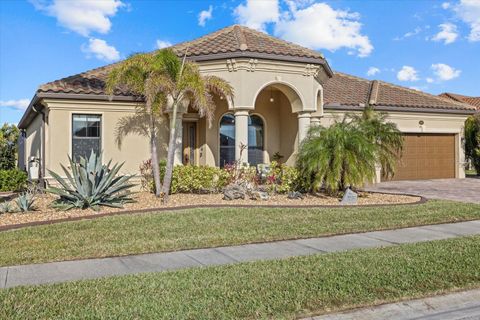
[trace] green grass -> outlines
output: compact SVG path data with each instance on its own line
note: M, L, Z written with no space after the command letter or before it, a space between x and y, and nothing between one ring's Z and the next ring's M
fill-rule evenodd
M0 318L5 319L91 319L95 318L122 319L187 319L292 318L342 309L388 302L480 286L480 236L399 246L293 258L283 260L263 261L226 266L191 269L173 272L136 275L34 287L19 287L0 291Z
M477 174L476 170L472 169L468 170L465 170L466 175L468 176L471 175L469 176L473 176L477 175Z
M359 208L283 209L259 208L235 208L201 209L145 214L114 216L88 220L33 227L5 232L0 232L0 266L120 255L231 245L277 240L323 236L335 234L365 231L476 219L480 219L480 205L441 201L430 201L424 204L381 207Z

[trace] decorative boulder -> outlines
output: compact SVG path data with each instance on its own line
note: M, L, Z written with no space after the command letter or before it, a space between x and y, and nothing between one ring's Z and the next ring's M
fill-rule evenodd
M246 193L246 188L240 185L236 184L233 184L226 186L223 191L223 199L226 200L245 199Z
M251 200L268 200L269 198L269 194L267 192L256 190L258 191L255 191L251 192L250 197Z
M296 191L291 191L290 193L289 191L287 198L290 199L303 199L304 197L305 196L301 193Z
M349 188L347 188L343 197L340 203L343 205L353 205L357 204L358 199L358 195Z

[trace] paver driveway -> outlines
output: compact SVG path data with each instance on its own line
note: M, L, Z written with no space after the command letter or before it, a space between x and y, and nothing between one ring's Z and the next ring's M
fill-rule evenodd
M464 179L442 179L422 180L400 181L395 181L383 182L367 187L366 190L371 191L376 191L388 193L403 193L419 195L429 199L439 199L466 202L480 203L480 178L466 178Z

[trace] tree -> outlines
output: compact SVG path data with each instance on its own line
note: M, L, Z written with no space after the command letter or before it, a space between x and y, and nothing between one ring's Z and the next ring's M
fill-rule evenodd
M394 176L398 158L402 152L404 139L401 132L394 123L387 121L387 114L385 113L375 111L371 106L367 106L361 114L350 114L348 115L364 134L371 141L376 145L377 161L381 166L384 177L389 178Z
M307 185L311 190L316 191L323 187L329 193L333 194L348 187L356 187L374 179L377 163L381 165L384 175L391 177L395 172L395 167L403 146L403 137L395 124L387 121L386 114L376 112L372 107L366 107L361 114L346 114L341 122L336 120L334 124L327 128L320 126L311 127L308 135L301 145L297 161L297 165Z
M121 129L118 133L117 137L130 132L135 132L148 135L150 142L151 155L155 187L155 193L158 197L163 193L165 202L167 201L170 188L176 144L175 140L176 134L176 118L180 104L189 103L191 107L197 110L200 116L205 116L210 124L215 110L212 94L216 94L229 99L233 99L233 88L225 81L218 77L201 75L198 67L195 63L180 59L171 49L164 49L152 54L136 54L119 64L110 72L107 83L107 92L111 95L115 94L115 89L121 86L125 87L133 94L144 100L145 104L139 104L135 121L143 119L147 122L148 128L146 132L143 125L131 130ZM163 185L160 181L159 164L156 144L158 128L158 117L163 117L165 113L170 114L169 138L167 158L167 165Z
M5 123L0 129L0 170L8 170L16 168L17 154L17 143L19 136L19 130L16 125L12 124Z
M323 188L330 194L335 194L340 190L344 190L348 187L353 187L361 185L368 179L372 180L375 176L376 148L358 127L352 123L347 121L346 117L341 121L337 121L328 128L318 125L310 128L307 136L302 143L299 152L297 160L297 166L304 180L310 191L317 191Z
M478 114L468 117L465 123L465 151L467 160L470 160L478 175L480 175L480 113L476 113Z
M202 75L198 67L195 63L188 61L179 59L172 50L164 49L162 51L166 67L163 87L163 92L167 98L167 106L166 110L170 115L169 138L166 169L163 184L164 203L168 201L173 169L176 144L176 119L179 105L187 101L194 110L197 110L201 117L205 116L210 126L214 115L215 106L213 99L213 93L229 100L233 100L233 88L228 82L218 77L209 75Z

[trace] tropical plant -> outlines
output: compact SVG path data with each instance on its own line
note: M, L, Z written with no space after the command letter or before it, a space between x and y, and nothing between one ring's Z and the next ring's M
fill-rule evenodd
M477 173L477 175L480 175L480 113L476 113L478 114L468 117L465 123L465 151L467 160L471 161L471 162Z
M32 192L27 191L20 194L16 201L18 208L21 212L25 212L32 211L34 210L33 205L35 200L34 195Z
M355 187L361 185L367 180L372 180L375 176L376 150L376 146L364 133L359 127L345 118L341 121L337 121L328 128L318 125L310 128L307 136L301 144L297 160L297 166L301 176L307 187L308 191L319 191L322 187L330 194L336 194L348 187Z
M17 141L19 137L19 130L16 125L12 124L5 123L0 129L0 170L11 170L16 168L17 152Z
M378 164L382 167L382 173L385 178L390 178L394 176L398 158L403 148L403 142L404 142L402 134L395 123L388 122L386 113L376 111L370 106L366 106L364 110L361 114L356 114L352 113L347 115L351 120L359 129L376 147L376 156Z
M164 49L152 54L140 54L134 55L118 65L110 74L107 83L107 92L112 96L115 92L115 87L124 86L132 92L145 100L145 106L139 106L140 110L144 113L149 124L148 133L150 139L151 155L156 193L157 197L163 192L165 202L168 201L168 196L170 189L176 144L176 123L179 106L189 103L191 107L197 110L200 116L205 116L210 123L213 117L215 106L213 102L212 94L216 94L231 100L233 94L233 89L227 82L218 77L201 75L198 67L195 63L186 61L186 53L183 60L179 59L177 55L170 49ZM158 127L155 123L155 119L165 113L169 113L169 136L166 171L163 184L160 183L159 161L156 147Z
M122 207L125 203L134 201L130 197L130 189L135 185L129 182L133 175L117 175L124 164L116 164L111 167L111 159L106 165L101 163L101 154L96 155L93 151L88 159L82 157L76 162L69 157L70 173L62 164L62 168L67 178L66 180L53 171L49 170L49 172L59 185L61 187L55 187L51 186L45 191L61 196L52 206L66 210L74 208L80 208L82 209L91 208L98 211L99 206Z
M7 202L4 202L0 203L0 214L7 213L11 213L15 212L14 206L13 206L11 201Z

